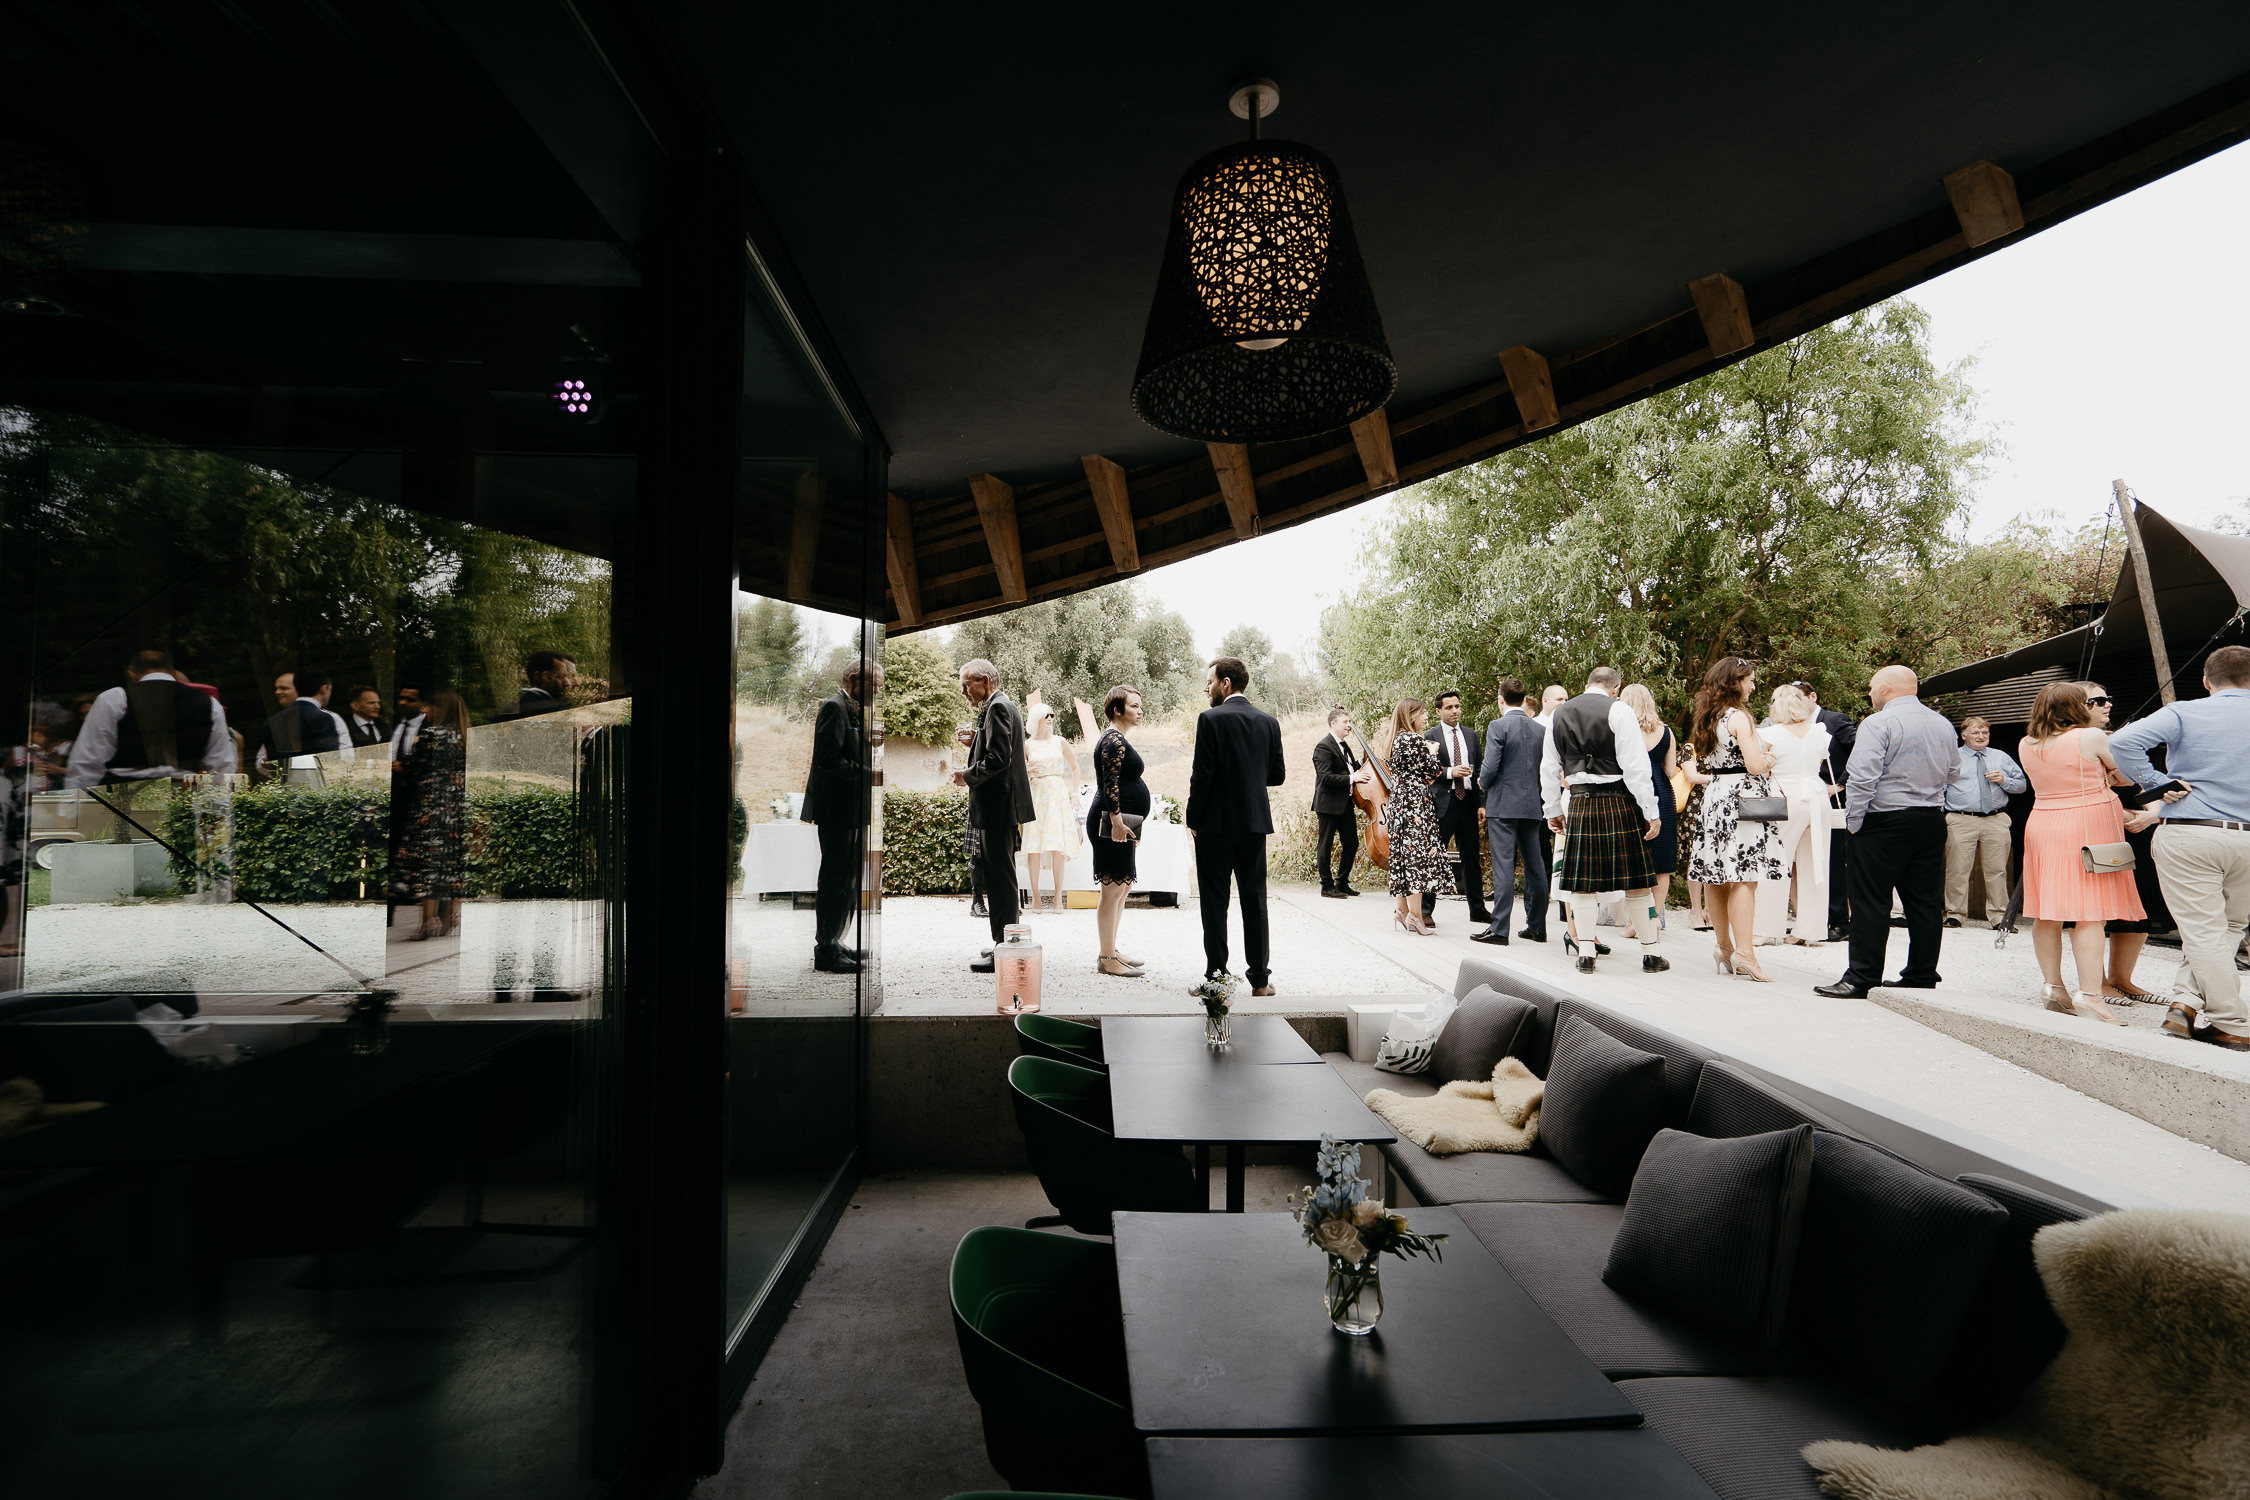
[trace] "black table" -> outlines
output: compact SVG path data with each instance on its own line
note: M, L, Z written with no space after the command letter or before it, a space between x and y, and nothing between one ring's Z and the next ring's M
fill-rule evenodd
M1362 1337L1343 1336L1329 1325L1323 1307L1325 1262L1288 1214L1233 1215L1116 1213L1114 1229L1133 1421L1145 1434L1173 1436L1331 1435L1635 1427L1641 1415L1447 1209L1421 1206L1407 1211L1414 1230L1449 1233L1442 1263L1386 1257L1382 1274L1387 1309L1375 1333Z
M1248 1439L1150 1438L1146 1443L1154 1500L1203 1500L1212 1496L1286 1496L1296 1500L1366 1500L1372 1497L1536 1497L1540 1500L1715 1500L1714 1493L1663 1438L1651 1430Z
M1196 1146L1198 1174L1208 1192L1208 1147L1216 1142L1227 1146L1227 1212L1243 1212L1245 1155L1247 1145L1318 1143L1324 1134L1353 1143L1395 1142L1397 1133L1370 1110L1334 1070L1326 1066L1262 1066L1228 1062L1208 1053L1195 1061L1175 1063L1110 1061L1108 1071L1113 1131L1117 1138Z
M1215 1052L1204 1039L1203 1017L1146 1017L1106 1019L1101 1026L1104 1061L1194 1063L1207 1059L1230 1064L1315 1064L1321 1058L1284 1018L1273 1014L1235 1017L1230 1043Z

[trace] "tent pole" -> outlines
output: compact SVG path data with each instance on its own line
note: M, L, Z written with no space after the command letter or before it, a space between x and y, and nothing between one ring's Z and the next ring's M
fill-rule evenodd
M2136 501L2126 481L2121 478L2113 481L2113 491L2128 544L2162 702L2168 706L2176 697L2149 564L2135 513Z

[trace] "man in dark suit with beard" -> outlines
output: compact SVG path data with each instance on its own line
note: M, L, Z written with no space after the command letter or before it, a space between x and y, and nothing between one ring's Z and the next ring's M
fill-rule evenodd
M864 706L881 688L882 668L856 660L842 677L840 691L821 702L816 718L809 775L799 819L816 826L821 856L817 880L814 966L817 971L847 974L860 972L865 952L843 945L857 903L866 817L866 739L863 727Z
M952 776L955 784L969 788L969 822L973 861L982 867L991 933L995 945L1004 940L1006 928L1020 919L1014 863L1021 826L1037 817L1024 750L1025 732L1021 711L998 686L996 667L980 657L962 666L959 674L964 697L981 714L963 769ZM990 949L969 966L974 973L993 973L996 967Z
M1207 687L1211 708L1198 716L1185 823L1194 839L1208 978L1225 974L1228 957L1226 922L1231 880L1242 898L1247 974L1255 995L1272 995L1266 889L1266 841L1273 829L1267 787L1284 784L1286 773L1278 721L1248 702L1249 669L1238 659L1220 658L1208 664Z
M1471 934L1475 942L1506 945L1514 897L1514 866L1520 853L1524 867L1524 900L1526 924L1520 935L1530 941L1545 942L1549 878L1546 845L1537 835L1546 828L1541 812L1540 763L1547 733L1525 706L1527 688L1520 679L1508 678L1498 685L1502 714L1488 726L1479 777L1486 815L1486 834L1492 858L1494 901L1490 925L1485 932Z
M1828 941L1843 941L1849 939L1848 868L1850 835L1839 821L1830 834ZM1820 707L1815 687L1801 680L1793 685L1814 702L1817 721L1830 732L1831 743L1827 761L1827 782L1840 788L1846 784L1848 764L1858 731L1854 721L1839 711Z
M1424 733L1446 773L1430 786L1428 794L1437 823L1440 851L1451 842L1459 858L1458 890L1467 898L1470 922L1483 927L1491 921L1484 904L1485 884L1482 869L1483 842L1476 817L1483 800L1476 780L1481 751L1472 731L1461 724L1462 702L1460 694L1450 689L1439 692L1434 699L1437 718ZM1425 923L1434 926L1435 892L1421 896L1421 913Z

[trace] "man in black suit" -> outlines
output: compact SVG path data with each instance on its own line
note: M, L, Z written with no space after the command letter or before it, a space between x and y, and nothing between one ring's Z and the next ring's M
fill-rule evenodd
M350 743L355 749L388 744L392 727L380 717L381 702L379 690L371 686L359 686L352 689L347 699L344 720Z
M1348 884L1359 850L1358 823L1352 788L1370 777L1347 741L1354 728L1350 710L1337 706L1328 715L1329 734L1316 744L1312 753L1315 788L1311 804L1319 826L1318 863L1323 897L1343 898L1362 894ZM1343 847L1340 871L1331 878L1331 853L1339 838Z
M1824 779L1836 787L1846 786L1847 768L1858 730L1853 720L1843 713L1819 706L1816 688L1802 681L1793 684L1814 702L1816 720L1829 731L1831 742ZM1850 933L1847 872L1849 857L1850 835L1839 820L1831 832L1828 938L1831 942L1848 940Z
M578 682L578 668L574 659L553 651L541 650L530 654L523 663L526 682L515 705L496 717L518 719L536 716L568 707Z
M1458 889L1466 896L1471 923L1487 927L1491 919L1485 908L1482 857L1483 840L1476 817L1482 801L1476 775L1482 757L1473 731L1461 726L1463 703L1459 693L1449 689L1435 695L1436 718L1424 735L1436 748L1438 761L1447 770L1427 791L1438 825L1440 850L1450 842L1459 855ZM1421 896L1423 922L1434 926L1435 892Z
M326 674L300 669L278 673L273 687L279 709L264 722L264 744L269 767L282 771L293 757L335 752L349 742L340 717L325 708L332 687Z
M1227 916L1231 879L1242 897L1247 973L1255 995L1272 995L1266 889L1266 841L1273 829L1267 788L1285 783L1286 771L1278 721L1248 702L1249 669L1237 658L1220 658L1208 664L1207 691L1212 707L1198 716L1185 823L1194 839L1208 979L1225 974L1228 957Z
M865 952L842 942L854 915L860 882L868 784L864 710L882 684L881 666L856 660L841 678L841 690L823 701L817 711L808 779L800 815L801 821L816 826L821 856L816 888L814 968L822 972L850 974L861 971Z
M969 822L972 861L982 868L991 932L995 945L1004 939L1006 928L1020 919L1014 863L1021 826L1034 820L1036 813L1024 751L1025 731L1020 709L998 688L996 667L981 657L964 665L959 672L964 698L981 714L963 769L953 775L953 783L970 789ZM969 966L974 973L992 973L996 969L990 949Z
M1541 807L1540 764L1547 733L1526 708L1527 687L1520 679L1508 678L1498 686L1502 714L1486 728L1484 756L1477 779L1483 790L1487 839L1492 857L1494 901L1491 923L1485 932L1471 935L1475 942L1506 945L1514 897L1514 867L1520 853L1524 867L1525 939L1545 943L1549 878L1546 845L1538 835L1546 829Z

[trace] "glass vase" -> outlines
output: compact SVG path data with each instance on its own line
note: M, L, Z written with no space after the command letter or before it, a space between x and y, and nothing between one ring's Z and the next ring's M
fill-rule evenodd
M1227 1009L1206 1010L1205 1033L1207 1044L1214 1048L1227 1046L1231 1038L1231 1014Z
M1337 1331L1353 1336L1365 1336L1374 1330L1383 1313L1383 1297L1380 1275L1380 1258L1372 1254L1356 1264L1332 1255L1328 1259L1325 1293L1325 1303L1330 1321Z

